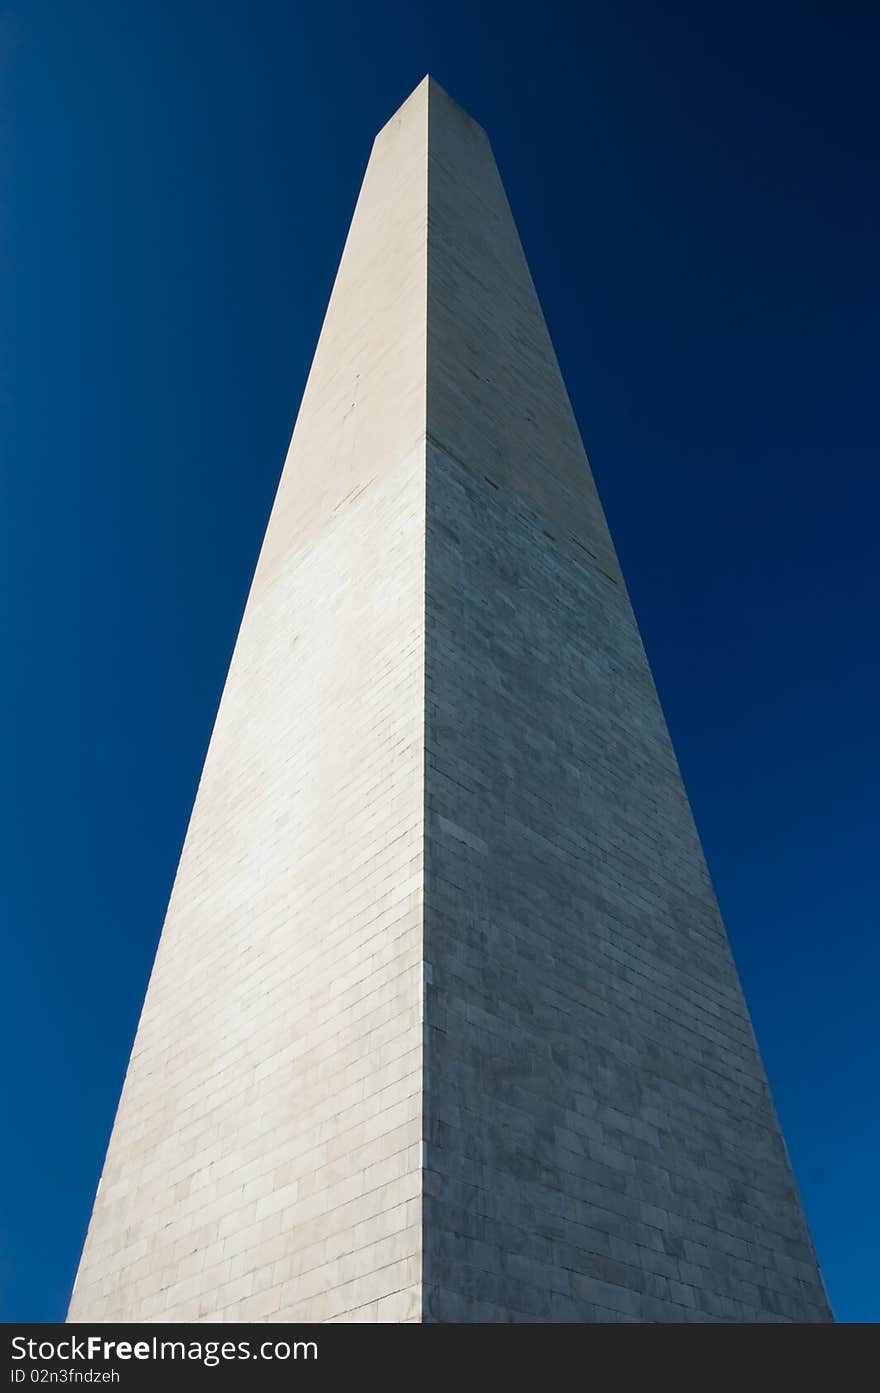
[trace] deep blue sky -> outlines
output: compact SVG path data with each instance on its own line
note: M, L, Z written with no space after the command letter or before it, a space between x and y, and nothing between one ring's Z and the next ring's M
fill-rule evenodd
M0 1036L6 1133L0 1165L0 1314L9 1320L63 1317L183 835L243 603L372 137L427 69L488 128L613 529L709 859L837 1316L844 1320L880 1319L877 856L878 153L876 20L854 3L515 3L219 0L24 0L0 6L0 542L3 970Z

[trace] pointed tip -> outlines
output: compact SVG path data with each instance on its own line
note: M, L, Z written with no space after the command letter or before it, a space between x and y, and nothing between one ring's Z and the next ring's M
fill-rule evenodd
M438 95L448 99L448 95L431 73L427 72L411 91L399 109L401 109L414 99L420 97L430 100Z
M435 110L441 107L459 113L479 131L484 130L468 111L458 103L438 81L431 72L427 72L394 113L383 129L395 122L407 109L419 107L424 103Z
M442 86L432 74L428 71L376 134L374 144L405 124L413 122L424 123L425 134L430 142L429 128L434 128L435 136L439 127L448 126L450 120L463 122L479 139L488 140L485 130Z
M430 93L435 90L442 91L437 81L430 72L426 72L422 78L417 84L410 95L414 95L424 89L426 92Z

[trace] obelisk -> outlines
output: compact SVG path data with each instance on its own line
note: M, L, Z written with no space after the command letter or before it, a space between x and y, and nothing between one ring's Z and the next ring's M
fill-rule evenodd
M99 1186L68 1318L75 1321L823 1321L831 1315L736 972L643 647L559 369L485 132L427 78L376 138L311 369L214 726Z

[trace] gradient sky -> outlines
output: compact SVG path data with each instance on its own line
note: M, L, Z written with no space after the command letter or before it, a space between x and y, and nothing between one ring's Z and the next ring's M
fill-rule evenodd
M876 7L842 3L473 3L162 0L0 3L0 645L2 994L0 1028L5 1134L0 1165L0 1317L52 1321L63 1317L195 788L254 563L373 135L428 69L489 131L612 527L709 860L837 1318L880 1320L877 857L878 711L878 155Z

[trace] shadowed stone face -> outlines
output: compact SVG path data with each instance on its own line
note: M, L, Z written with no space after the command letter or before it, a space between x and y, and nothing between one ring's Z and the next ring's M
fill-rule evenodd
M325 321L228 675L124 1087L69 1315L70 1320L392 1321L825 1320L830 1315L739 984L656 693L584 451L485 133L427 78L376 139Z

